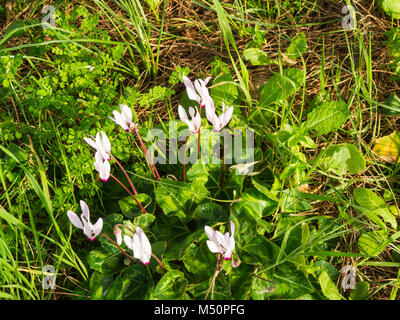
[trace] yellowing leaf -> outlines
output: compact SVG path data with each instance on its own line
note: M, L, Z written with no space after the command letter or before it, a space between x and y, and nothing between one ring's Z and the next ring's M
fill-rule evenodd
M375 145L373 149L373 152L380 156L383 160L391 162L397 162L399 158L400 142L400 137L396 131L395 130L392 134L380 138L375 141Z

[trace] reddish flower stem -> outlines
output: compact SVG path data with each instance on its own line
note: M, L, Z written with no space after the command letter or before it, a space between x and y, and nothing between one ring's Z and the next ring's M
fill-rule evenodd
M134 263L136 263L136 261L124 250L114 241L106 234L103 232L102 231L101 235L108 239L111 243L117 247L124 255Z
M145 146L139 134L138 130L134 130L135 133L144 152L145 156L146 159L149 165L155 179L160 180L160 176L153 162L152 161L151 157L150 157L146 147Z
M129 194L136 202L141 209L143 213L147 213L147 211L145 209L136 198L129 190L121 181L111 174L109 175L120 184Z
M112 155L111 156L112 158L117 164L121 169L126 177L135 195L137 195L137 192L133 185L133 184L129 177L127 173L124 169L123 167L117 159Z
M162 267L165 271L166 269L166 267L165 266L157 256L153 253L152 254L152 255L156 261L157 261L161 268Z

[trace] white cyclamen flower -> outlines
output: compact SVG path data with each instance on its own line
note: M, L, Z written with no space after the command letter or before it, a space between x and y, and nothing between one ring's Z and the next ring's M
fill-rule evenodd
M197 106L196 109L196 114L195 116L195 111L193 107L189 107L189 114L191 115L192 119L193 120L189 120L185 110L184 109L181 105L180 106L179 104L178 109L179 116L181 120L182 121L188 125L190 131L194 134L198 133L199 130L201 125L201 117L199 112L198 111Z
M128 236L124 236L124 241L128 248L132 249L133 250L134 258L138 259L142 261L143 265L145 265L149 264L149 263L152 253L151 245L147 237L143 231L140 227L136 227L136 232L133 236L132 238Z
M132 111L127 105L119 104L121 111L120 113L116 110L113 111L114 118L110 117L107 117L110 119L120 126L126 131L128 132L130 129L134 124L132 121Z
M233 114L233 110L234 110L232 106L225 111L225 105L223 102L223 110L222 114L218 117L215 110L214 106L210 104L206 106L206 116L213 126L213 127L216 132L220 132L229 122L231 119Z
M105 133L101 130L101 136L99 132L96 135L96 139L94 140L90 138L84 138L85 142L87 142L91 147L95 148L97 152L99 152L103 159L109 161L110 159L111 149L111 145L109 140Z
M210 227L205 225L205 231L207 235L210 240L207 240L207 245L211 252L216 253L222 254L225 260L230 260L235 246L235 242L234 235L235 227L233 222L231 220L230 224L231 228L231 235L229 235L229 232L226 232L224 236L220 231L215 231Z
M100 179L104 182L107 182L110 176L110 165L109 161L103 159L103 158L100 152L97 151L95 154L95 160L94 165L95 169L99 174Z
M68 217L72 224L76 227L83 230L85 235L90 239L88 240L94 241L97 236L101 233L103 225L103 221L100 217L93 226L90 222L90 214L88 205L81 199L80 204L82 211L81 218L76 214L72 211L67 212Z
M193 100L199 103L200 107L205 107L207 103L211 100L212 100L207 87L206 86L208 83L211 77L207 77L205 80L199 79L195 80L193 85L191 80L187 77L183 75L183 80L189 99Z

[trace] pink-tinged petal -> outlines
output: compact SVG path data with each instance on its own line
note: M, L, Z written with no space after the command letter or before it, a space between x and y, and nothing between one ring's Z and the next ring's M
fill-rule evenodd
M205 232L209 239L213 242L218 243L218 240L216 236L215 232L211 227L207 226L205 226Z
M230 221L231 236L233 238L235 231L235 226L233 222L234 221Z
M208 89L206 88L206 84L204 80L199 79L200 87L199 85L198 92L202 100L204 100L210 97L210 95Z
M195 131L194 133L197 133L199 130L201 126L201 117L199 112L198 111L197 107L196 106L196 111L197 113L195 117L194 117L192 121Z
M106 134L102 131L101 130L102 140L102 145L106 153L110 153L111 151L111 144Z
M226 250L227 244L225 238L225 237L221 232L217 231L215 232L217 239L217 243L221 246L223 246Z
M115 122L115 123L123 128L123 130L129 129L128 128L125 121L124 120L121 114L120 114L115 110L113 111L114 117L115 118L109 117L108 118L110 119Z
M186 91L189 99L195 101L200 104L201 100L201 98L194 90L187 88Z
M67 214L70 221L74 226L80 229L83 229L84 227L80 219L74 212L70 211L68 211Z
M90 222L90 213L89 208L85 201L81 200L80 199L80 204L82 211L82 213L81 218L82 216L86 219L82 220L85 225L85 221L86 220L88 222Z
M203 85L202 87L202 82L199 82L203 80L199 79L196 79L194 82L194 86L197 92L200 96L202 95Z
M101 233L103 225L103 221L100 217L94 226L93 224L89 223L84 224L84 234L90 239L88 240L94 241L99 234Z
M178 113L181 120L183 122L187 124L191 123L190 122L187 116L186 112L182 106L180 104L178 107Z
M93 241L95 238L92 226L90 223L84 223L84 233L89 239L89 240Z
M206 242L209 249L212 253L222 253L221 250L221 249L215 242L208 240Z
M227 261L228 260L231 258L233 251L235 247L235 242L234 238L230 238L227 243L226 252L225 250L224 257Z
M221 122L221 127L225 127L228 124L232 117L234 109L233 107L230 107L227 111L222 114L221 117L222 118L220 122Z
M205 79L204 80L204 86L206 86L211 78L211 76L210 76Z
M136 233L138 236L139 241L141 246L141 251L142 255L141 260L144 264L147 264L149 261L151 257L152 249L151 250L151 245L147 237L143 231L140 227L137 227L136 229Z
M125 243L127 247L133 251L133 241L132 237L130 237L126 235L125 234L124 238L123 238Z
M94 237L95 238L102 232L103 224L103 219L101 218L99 218L96 223L91 227L93 227Z
M182 79L183 79L184 84L186 88L190 88L190 89L194 90L194 87L192 82L188 77L183 75Z
M194 87L193 84L190 79L185 76L183 76L183 81L186 88L186 91L189 98L191 100L198 101L196 102L200 103L200 97L196 92Z
M85 138L87 137L83 138L86 143L87 143L93 148L97 149L98 147L95 141L89 138Z
M127 125L132 122L132 112L131 108L130 108L126 105L120 105L121 111L123 116L125 120Z
M188 110L190 115L192 119L192 121L195 115L195 109L193 107L189 107L189 109Z
M215 112L215 110L210 110L212 109L207 110L207 104L206 107L206 116L208 120L213 125L214 129L219 126L219 120Z
M98 169L100 179L104 182L108 181L108 180L110 176L110 163L107 161L103 161L105 162L101 162L99 166L99 171Z
M133 250L133 254L135 259L139 259L139 260L143 261L143 254L142 245L140 241L139 237L137 233L136 232L133 236L132 240Z

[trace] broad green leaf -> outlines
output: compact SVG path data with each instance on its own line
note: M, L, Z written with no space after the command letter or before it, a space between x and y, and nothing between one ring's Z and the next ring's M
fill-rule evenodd
M130 196L129 196L119 200L119 204L121 209L121 211L127 218L132 219L142 214L143 213L136 201ZM151 197L147 194L141 193L143 194L138 194L135 196L138 201L145 209L149 206L152 201Z
M228 218L226 211L219 205L213 202L207 202L209 203L204 203L197 206L193 213L193 217L196 222L197 220L197 228L202 228L206 225L214 225L219 222L227 222Z
M186 269L194 275L195 282L199 282L207 279L211 277L214 271L217 261L216 254L212 253L208 248L205 242L200 245L200 247L192 243L186 250L185 254L182 259Z
M400 1L398 0L381 0L381 3L382 7L386 14L395 19L400 19Z
M277 209L278 203L272 200L259 191L255 189L247 189L242 195L240 204L252 215L256 218L260 218L265 217L271 214Z
M232 300L232 294L230 289L229 276L222 273L216 278L213 295L214 300ZM187 291L191 293L191 294L195 300L204 300L207 294L208 290L210 286L210 281L206 280L201 282L197 284L191 285L189 286ZM211 300L211 289L208 295L207 300ZM213 276L211 274L210 278Z
M118 253L106 253L96 250L92 250L89 255L87 259L89 265L91 269L98 271L104 274L112 274L117 272L121 270L124 266L123 262L125 257L118 251Z
M312 207L308 201L306 195L302 193L296 189L287 189L282 192L281 197L281 204L280 202L281 211L284 212L288 213L293 212L300 212L310 210L312 209Z
M134 222L135 225L140 227L143 229L148 228L155 220L155 216L151 214L142 214L139 216L135 217Z
M306 38L305 34L303 32L298 34L291 40L291 43L288 48L286 52L287 57L291 59L295 59L300 57L307 49L307 45Z
M284 69L282 74L276 73L261 89L261 93L258 105L262 107L267 107L273 104L282 103L291 96L295 94L300 88L303 82L303 71L299 69L293 68L287 68L289 69Z
M153 281L150 277L148 271L147 273L146 267L140 264L136 264L138 265L133 265L128 267L124 269L122 277L129 280L129 284L125 288L123 299L126 300L134 299L137 300L145 300L150 298L151 291L153 287Z
M324 270L320 275L318 279L323 293L329 300L342 300L343 297L340 294L335 284Z
M252 299L263 300L270 298L285 299L294 299L312 293L314 290L310 282L305 275L303 271L297 269L296 263L286 262L274 268L259 274L264 279L273 281L276 285L276 289L271 292L266 292L273 284L264 280L254 277L252 283Z
M342 144L329 146L326 150L322 151L320 155L317 160L317 165L322 169L329 172L333 172L338 175L350 174L354 175L362 172L366 167L366 161L364 157L358 149L354 145L347 143Z
M251 64L256 66L261 65L277 64L277 61L269 57L266 53L261 50L257 48L248 48L243 51L242 55L244 60L248 60Z
M239 267L232 268L229 274L230 278L230 286L232 293L233 298L239 300L245 300L249 294L249 292L251 289L252 278L248 276L253 272L253 266L242 262Z
M188 282L185 278L183 273L177 270L172 270L165 273L155 287L151 295L151 299L158 300L171 300L182 299L187 287Z
M376 256L380 254L386 247L386 243L387 237L386 238L385 233L382 229L378 231L366 232L362 234L358 240L358 246L360 253L371 256Z
M397 229L397 223L394 215L393 215L385 201L378 195L372 191L366 188L356 188L353 192L354 198L360 207L356 208L359 209L373 221L379 225L384 229L387 229L376 216L381 216L386 223L390 223L393 229Z
M123 216L120 214L108 214L107 216L103 218L103 227L102 231L106 234L111 236L112 239L114 236L114 226L123 222ZM100 236L97 238L100 242L103 249L104 248L106 252L113 253L119 253L120 251L109 240L102 236Z
M164 215L161 215L157 217L155 224L152 228L152 232L156 235L158 240L165 241L167 242L167 248L165 254L165 258L169 260L181 259L186 249L191 243L197 239L204 233L204 229L198 229L197 231L193 232L190 231L187 226L182 220L175 216L168 217Z
M173 182L163 177L158 184L155 191L156 201L163 211L165 215L171 216L174 215L184 219L189 214L189 218L193 212L195 205L204 200L204 197L210 195L204 185L204 180L194 181L191 184L187 183L175 181Z
M307 120L305 123L305 127L309 130L316 130L320 134L326 134L334 130L338 129L342 126L349 115L349 111L348 107L346 103L342 101L329 101L327 102L323 102L314 108L307 116Z
M264 267L274 264L279 253L279 247L272 242L261 236L257 236L245 242L246 243L240 250L239 256L242 261L249 264L253 264L260 265Z
M349 300L368 300L370 294L369 293L370 286L368 282L364 281L361 281L356 284L356 288L352 290L350 295Z
M90 281L89 288L90 286L90 296L92 300L103 300L114 281L113 277L111 276L105 275L100 272L95 271L92 275Z
M123 294L126 288L129 284L129 279L124 279L119 276L117 276L113 283L108 290L107 293L104 298L106 300L122 300L123 298Z
M224 74L214 79L210 89L210 93L216 106L222 106L223 101L227 107L236 104L237 100L239 96L239 90L237 85L230 74Z

